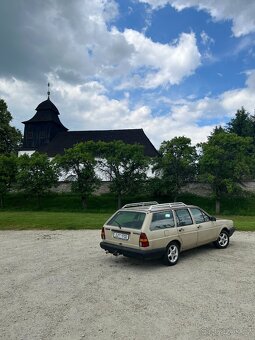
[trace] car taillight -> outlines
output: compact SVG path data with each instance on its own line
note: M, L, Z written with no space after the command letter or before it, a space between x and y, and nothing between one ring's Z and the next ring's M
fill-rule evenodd
M105 240L103 239L105 239L105 233L104 226L101 230L101 239Z
M149 246L149 242L147 237L145 233L141 233L140 235L139 242L140 247L147 247Z

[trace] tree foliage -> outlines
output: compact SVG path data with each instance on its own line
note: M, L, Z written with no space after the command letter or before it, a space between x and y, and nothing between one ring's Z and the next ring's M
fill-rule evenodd
M196 147L191 145L191 140L188 138L183 136L181 137L176 137L169 141L165 141L161 144L159 152L161 157L158 158L157 163L153 169L161 176L161 189L167 194L172 195L175 201L180 191L182 186L191 181L195 179L197 164L196 165L197 157Z
M50 190L52 186L56 185L58 180L58 172L53 162L49 159L47 155L36 152L30 156L26 154L19 157L18 160L18 167L17 182L18 188L22 190L27 193L36 197L38 201L38 206L40 203L40 197L46 192Z
M79 193L81 197L83 208L87 208L87 202L88 198L99 185L100 181L96 174L95 168L97 163L95 159L95 155L96 143L92 142L81 143L77 144L73 147L66 150L63 156L56 157L56 162L62 171L69 175L73 175L75 179L72 184L72 190Z
M234 133L238 135L238 136L247 137L251 137L255 140L255 117L251 115L242 107L239 111L238 109L236 113L234 119L233 117L227 125L227 132Z
M17 168L17 160L16 156L12 155L11 156L3 155L0 154L0 207L3 207L3 201L4 197L9 190L10 190L12 185L14 184L16 180Z
M136 144L126 144L121 141L114 141L109 143L103 142L99 142L97 143L99 155L100 155L99 163L101 171L106 174L106 175L110 181L110 190L117 195L119 208L122 204L122 198L124 194L133 193L141 193L143 184L147 177L146 173L149 165L149 159L144 154L143 146Z
M255 163L254 162L254 146L250 137L242 137L233 133L221 132L210 136L207 143L201 143L202 153L199 164L200 168L200 172L203 179L210 183L216 198L216 213L220 213L220 199L224 193L233 193L237 188L237 184L250 177L252 177Z
M4 100L0 99L0 154L5 154L16 153L20 144L22 136L20 131L14 127L10 126L10 122L12 121L12 116L8 109L7 105Z

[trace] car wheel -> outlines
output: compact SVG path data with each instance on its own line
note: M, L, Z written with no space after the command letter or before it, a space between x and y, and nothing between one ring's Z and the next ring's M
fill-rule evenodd
M173 266L174 265L178 262L179 258L180 249L178 244L174 242L171 242L168 246L164 255L163 260L164 264L169 266Z
M223 230L219 235L218 239L214 242L214 245L217 247L215 248L223 249L227 247L229 243L229 236L227 232L228 231Z

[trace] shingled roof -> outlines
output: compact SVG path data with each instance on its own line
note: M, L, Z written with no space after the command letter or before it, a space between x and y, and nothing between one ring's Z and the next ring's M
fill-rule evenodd
M52 103L50 99L48 97L48 99L39 104L36 109L36 114L29 120L22 122L23 124L30 123L50 122L53 122L65 129L66 131L68 130L61 122L58 116L60 114L56 106Z
M107 130L85 131L68 131L59 133L53 138L49 144L40 147L37 151L48 154L49 157L53 157L58 154L63 154L64 150L72 147L76 144L81 142L94 141L94 142L101 141L107 142L116 141L122 141L127 144L139 144L144 146L144 151L145 155L152 157L158 156L158 152L145 134L143 129L125 129L121 130Z

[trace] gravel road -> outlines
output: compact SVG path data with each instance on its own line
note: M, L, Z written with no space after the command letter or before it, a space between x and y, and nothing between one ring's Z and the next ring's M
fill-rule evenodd
M178 340L213 339L255 339L255 232L236 232L231 239L230 246L224 250L218 250L209 245L183 253L178 264L173 267L164 267L160 261L144 262L138 260L108 255L99 247L100 231L81 231L0 231L0 339L40 340L45 339L105 339L127 340L172 339Z

